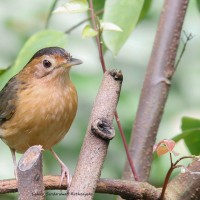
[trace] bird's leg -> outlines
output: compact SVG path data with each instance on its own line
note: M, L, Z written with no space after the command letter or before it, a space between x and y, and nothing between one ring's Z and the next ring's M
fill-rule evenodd
M61 172L60 187L62 183L65 176L67 179L67 186L70 186L72 178L68 168L62 161L54 151L51 147L50 150L53 156L54 156L61 166Z
M10 148L10 149L12 156L14 167L14 173L16 180L18 180L17 173L17 164L16 160L15 149Z

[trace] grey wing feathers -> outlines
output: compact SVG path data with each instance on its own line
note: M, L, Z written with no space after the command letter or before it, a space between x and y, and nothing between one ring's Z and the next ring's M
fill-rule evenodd
M0 125L1 125L7 120L11 118L15 111L15 102L17 98L17 93L19 85L17 80L15 76L14 77L9 80L9 81L4 87L1 91L0 94Z

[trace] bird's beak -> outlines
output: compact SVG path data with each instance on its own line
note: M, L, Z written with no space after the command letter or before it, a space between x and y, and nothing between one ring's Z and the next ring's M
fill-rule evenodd
M72 65L70 66L77 65L84 63L82 61L82 60L74 58L71 58L70 64Z
M76 65L78 65L84 63L80 60L81 59L71 58L70 62L66 63L67 64L64 66L69 67Z

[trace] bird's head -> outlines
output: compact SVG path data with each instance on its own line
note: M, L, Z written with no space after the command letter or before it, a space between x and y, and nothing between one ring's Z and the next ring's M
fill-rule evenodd
M67 51L62 48L58 47L47 47L49 48L44 48L35 53L28 63L27 64L22 71L22 75L27 76L30 78L39 79L46 79L50 80L51 79L68 75L69 70L73 65L77 65L82 64L82 61L78 59L73 58Z

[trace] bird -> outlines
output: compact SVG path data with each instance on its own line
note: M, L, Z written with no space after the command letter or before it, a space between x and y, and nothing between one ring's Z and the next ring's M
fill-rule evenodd
M52 147L64 138L70 127L75 117L77 110L77 105L78 101L76 88L70 79L69 73L72 66L82 64L81 60L72 57L69 52L62 48L58 47L46 47L37 51L19 73L11 78L0 92L0 137L5 144L7 144L11 151L14 165L14 173L17 180L17 173L16 152L23 153L30 147L34 145L41 145L44 150L49 150L60 164L61 166L61 184L65 176L67 177L67 184L70 184L71 176L67 167L54 151Z

